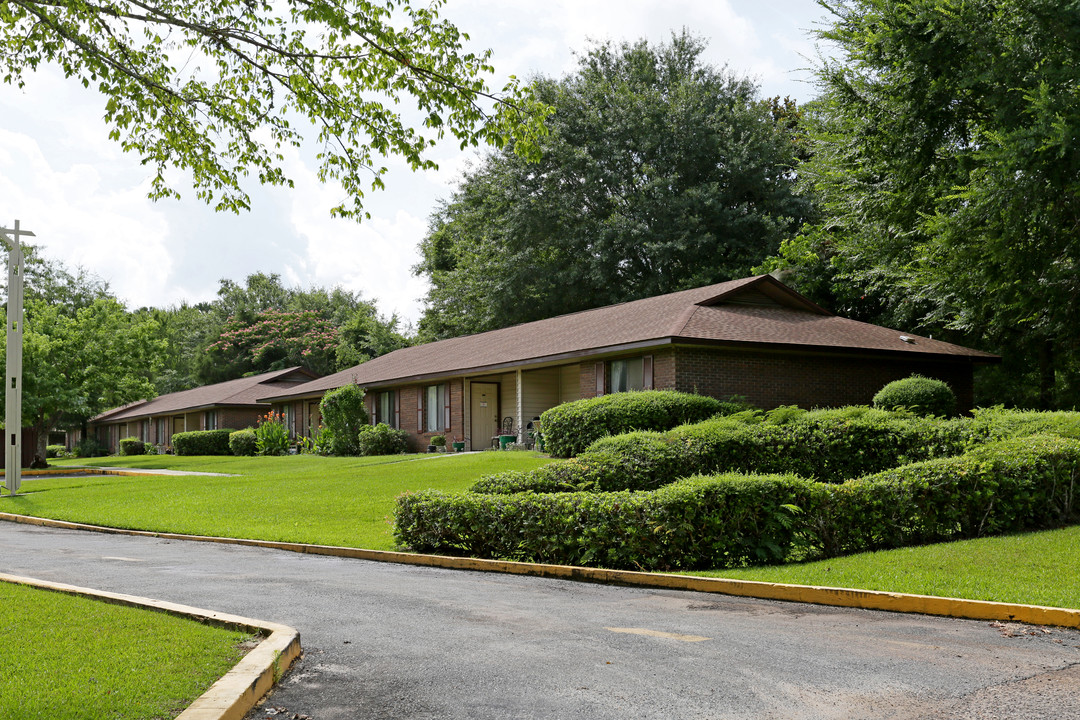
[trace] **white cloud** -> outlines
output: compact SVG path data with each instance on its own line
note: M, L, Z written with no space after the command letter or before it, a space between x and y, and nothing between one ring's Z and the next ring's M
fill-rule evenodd
M296 187L289 193L290 204L289 217L295 232L305 244L306 251L302 270L303 284L339 286L375 300L382 314L396 313L407 322L417 322L420 313L418 301L426 291L426 282L412 275L411 269L419 260L418 246L426 231L425 218L400 208L392 213L381 213L362 223L329 217L327 211L337 200L339 189L319 183L314 172L303 166L294 156L289 163Z
M77 162L62 170L53 168L34 139L24 134L0 130L0 153L5 171L0 178L0 196L5 198L5 214L13 217L0 219L6 225L16 218L20 219L24 228L35 233L26 243L44 248L47 256L61 260L70 266L81 266L107 280L117 295L139 304L167 301L166 281L171 267L171 259L164 241L167 228L163 218L146 202L146 186L106 187L96 166Z

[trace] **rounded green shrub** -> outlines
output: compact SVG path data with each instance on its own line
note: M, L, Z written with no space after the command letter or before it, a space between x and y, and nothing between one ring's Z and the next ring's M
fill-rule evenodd
M358 434L357 443L357 454L369 456L401 454L407 452L407 432L403 430L395 430L385 423L379 423L373 426L364 426Z
M255 432L251 427L246 429L237 431L230 433L229 438L229 448L232 454L238 456L253 456L257 454L257 440Z
M67 453L66 446L57 444L55 445L47 445L46 450L46 458L58 458L66 456Z
M716 398L672 391L634 391L607 395L562 404L543 412L541 422L546 450L555 457L573 457L600 438L636 430L664 431L686 423L697 422L720 413L725 409Z
M332 455L357 455L361 453L358 443L358 437L363 428L368 427L369 418L364 403L365 391L355 384L350 384L327 392L320 403L320 411L323 423L331 433Z
M75 456L81 458L100 457L108 454L107 450L94 436L89 436L81 439L76 443L74 450Z
M129 437L119 440L119 454L122 456L133 456L146 454L146 446L143 441L135 437Z
M955 414L957 405L955 395L949 385L943 381L916 375L888 383L873 397L873 405L879 409L890 410L905 409L915 414L947 417Z

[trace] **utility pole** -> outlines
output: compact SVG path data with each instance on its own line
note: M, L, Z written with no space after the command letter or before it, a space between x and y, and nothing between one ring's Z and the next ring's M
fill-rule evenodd
M6 406L5 421L5 442L6 462L5 479L9 495L15 495L21 486L22 436L22 389L23 313L24 269L21 236L33 237L35 233L20 229L20 220L15 220L14 229L0 228L0 238L8 248L8 296L6 326L6 360L5 393Z

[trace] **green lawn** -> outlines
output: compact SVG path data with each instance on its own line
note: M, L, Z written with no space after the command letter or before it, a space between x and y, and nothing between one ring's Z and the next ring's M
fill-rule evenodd
M146 530L393 550L390 522L395 497L405 491L436 489L452 492L464 490L482 475L507 470L526 470L551 461L535 452L481 452L477 453L349 458L304 455L256 458L147 456L57 462L58 466L78 464L100 466L155 467L172 469L236 473L236 477L160 476L125 477L100 476L39 479L24 475L21 496L0 501L0 511L109 526Z
M40 480L25 476L22 489L28 495L0 501L0 510L116 527L394 550L389 524L395 499L401 492L431 489L460 492L482 475L509 470L526 470L551 460L532 452L489 452L463 455L420 455L373 458L337 458L298 456L260 458L148 456L60 462L64 464L165 468L236 473L238 477L87 477ZM1076 570L1076 558L1080 556L1080 527L1062 530L917 547L793 565L696 573L701 575L1080 608L1080 574Z
M719 570L692 574L714 577L887 591L1080 609L1080 525L1065 529L986 538L860 554L816 562L733 570Z
M251 639L248 634L214 627L159 612L115 605L77 596L0 582L0 646L4 663L0 675L0 720L59 720L97 718L116 720L151 720L173 718L236 664L246 651L241 644Z

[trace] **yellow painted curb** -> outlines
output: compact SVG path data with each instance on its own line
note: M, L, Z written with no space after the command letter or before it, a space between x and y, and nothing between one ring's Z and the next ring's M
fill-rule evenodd
M76 595L121 605L146 608L193 619L206 623L256 633L269 633L266 637L237 664L178 716L175 720L242 720L248 712L271 688L275 682L301 654L299 633L294 629L283 625L161 601L0 573L0 582L7 582Z
M1080 628L1080 609L1074 609L842 588L797 585L694 576L443 556L331 546L119 529L0 512L0 520L56 528L257 547L303 553L452 569L502 573L611 584L712 593L753 598L981 620L992 620L1054 626Z

